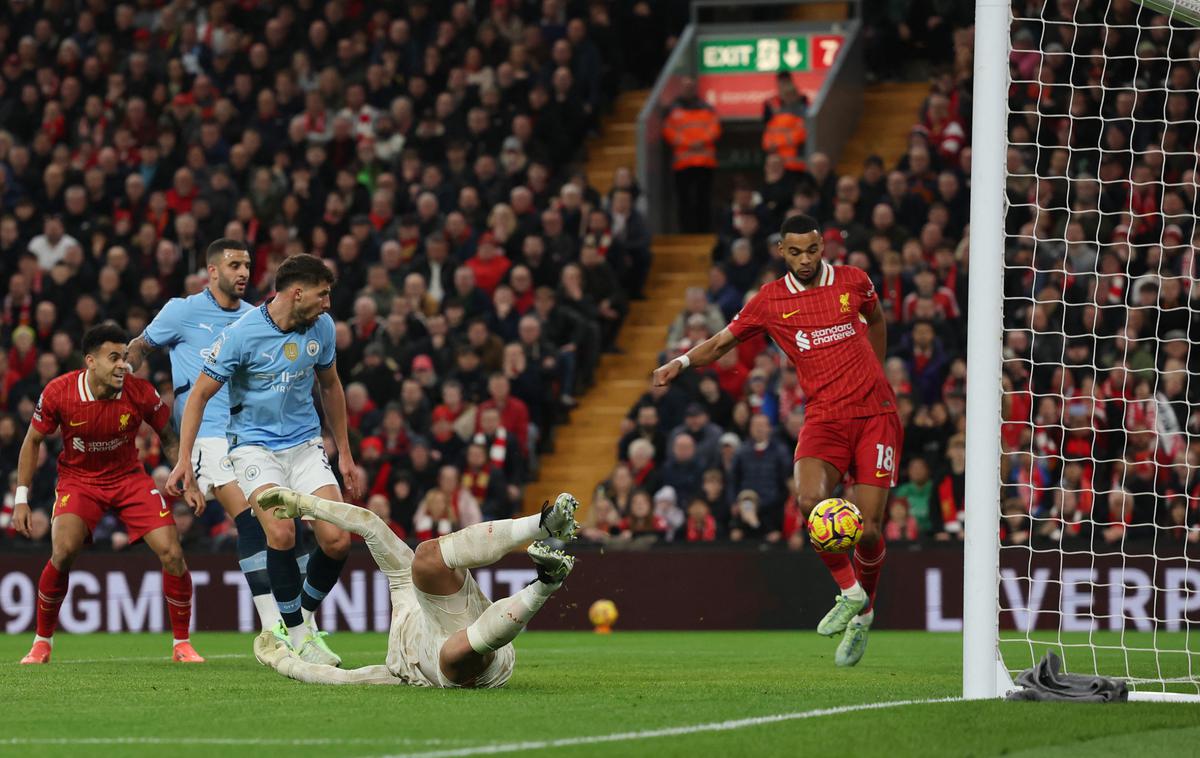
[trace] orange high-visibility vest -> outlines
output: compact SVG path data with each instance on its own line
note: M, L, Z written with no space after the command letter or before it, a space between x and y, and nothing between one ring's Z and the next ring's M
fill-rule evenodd
M786 169L790 171L803 171L806 167L803 155L807 135L804 117L785 111L780 111L774 114L767 123L762 138L762 149L768 153L778 154L783 160Z
M680 105L670 111L663 128L663 138L674 150L673 170L701 167L714 169L717 165L715 142L720 137L721 129L719 120L713 109L706 107L689 107Z

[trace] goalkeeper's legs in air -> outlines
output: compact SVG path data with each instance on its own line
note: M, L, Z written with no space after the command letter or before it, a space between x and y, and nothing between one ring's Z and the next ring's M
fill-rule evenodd
M886 547L882 532L882 525L889 494L888 488L856 483L854 490L854 501L863 516L863 534L854 552L853 566L857 580L867 596L867 603L847 624L835 655L835 663L839 666L853 666L861 659L866 649L868 632L874 617L874 604L878 582L886 554Z
M869 603L869 596L859 581L849 554L818 551L818 555L827 566L840 590L833 607L819 623L817 632L825 636L832 636L843 632L851 621ZM803 457L796 461L794 467L798 508L806 517L819 502L828 498L842 480L842 472L828 462L815 457Z
M497 686L507 680L509 674L500 674L498 679L484 676L492 666L496 653L513 641L563 582L574 566L574 557L554 549L544 542L538 541L529 546L527 553L537 566L538 578L521 590L490 605L468 626L450 636L442 646L439 658L440 673L446 681L459 687Z
M464 616L464 627L459 627L442 643L437 664L442 686L473 686L489 670L497 651L512 641L564 580L575 560L539 541L548 538L571 540L578 528L573 515L579 504L571 495L563 494L536 516L473 525L435 541L422 542L414 555L371 511L278 487L261 492L259 502L265 509L278 509L274 516L284 519L307 515L362 536L393 591L393 603L398 590L412 586L435 604L441 617ZM468 569L488 565L531 539L537 541L527 551L538 567L538 579L514 595L487 606L486 599L463 596L479 592L474 584L467 588ZM306 682L333 684L370 683L405 683L384 665L345 671L302 661L285 648L256 648L256 656L285 675ZM493 687L503 683L508 674L482 683ZM486 606L480 613L476 601Z
M551 537L565 542L574 538L578 528L573 516L579 504L573 496L563 492L552 504L545 504L540 514L513 519L479 523L418 546L413 567L413 581L415 588L433 600L442 614L467 614L469 601L462 593L469 576L468 569L490 565L521 545L536 540L527 552L538 567L538 579L513 595L490 605L468 624L451 635L442 646L439 658L440 673L447 683L459 686L488 685L479 679L491 667L495 652L512 642L563 581L573 566L574 559L540 542Z

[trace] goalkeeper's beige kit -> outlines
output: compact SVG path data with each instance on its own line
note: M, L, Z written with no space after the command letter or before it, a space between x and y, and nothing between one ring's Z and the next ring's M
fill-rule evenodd
M306 662L280 648L267 662L281 674L302 682L328 684L399 684L434 687L456 687L442 674L439 662L441 648L450 636L475 622L491 605L468 570L464 586L452 596L429 595L413 586L411 571L414 552L370 511L350 505L322 500L318 516L322 519L363 537L373 557L388 581L392 608L386 664L348 670ZM510 643L496 649L493 663L476 679L475 686L480 688L501 687L512 676L516 652Z

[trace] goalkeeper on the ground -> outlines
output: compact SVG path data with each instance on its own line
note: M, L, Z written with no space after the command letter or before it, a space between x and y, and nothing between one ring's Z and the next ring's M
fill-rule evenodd
M419 545L415 553L371 511L277 487L261 493L258 503L279 518L309 517L326 521L362 537L389 584L392 612L386 663L349 670L303 661L284 642L259 638L254 646L257 659L281 674L300 681L327 684L401 684L436 687L501 687L513 673L515 654L511 643L562 582L573 567L574 558L551 548L542 539L573 540L578 528L573 516L579 503L565 492L535 516L480 523ZM538 579L513 595L492 603L485 597L468 569L490 565L517 547L533 540L527 551L538 568Z

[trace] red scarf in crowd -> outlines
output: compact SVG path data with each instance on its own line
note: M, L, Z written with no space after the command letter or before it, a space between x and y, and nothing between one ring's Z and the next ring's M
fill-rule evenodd
M501 469L505 466L506 459L508 435L506 428L500 427L497 431L490 444L488 453L491 464L496 467Z
M465 469L462 476L462 484L478 501L483 502L486 498L487 493L490 480L490 471L486 467L479 470Z

